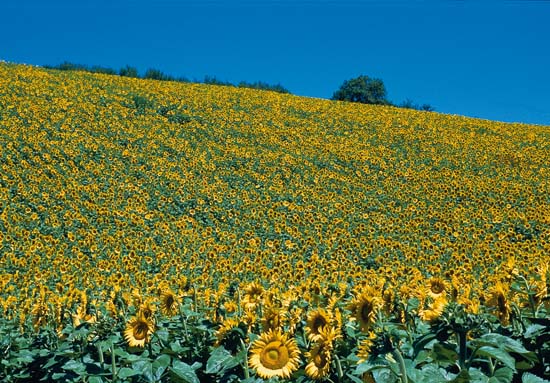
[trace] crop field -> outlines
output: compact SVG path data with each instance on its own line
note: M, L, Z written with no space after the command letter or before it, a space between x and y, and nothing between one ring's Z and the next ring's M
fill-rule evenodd
M390 382L542 382L550 380L550 126L512 124L390 107L337 102L242 88L126 78L81 72L65 72L0 62L0 380L7 382L61 381L88 382L259 382L263 381Z

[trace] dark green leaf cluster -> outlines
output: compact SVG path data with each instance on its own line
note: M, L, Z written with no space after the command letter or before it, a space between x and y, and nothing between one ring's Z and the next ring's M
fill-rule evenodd
M127 65L121 68L118 72L114 69L100 66L89 66L81 64L77 64L66 61L58 65L44 65L43 67L47 69L52 69L66 71L81 71L93 73L98 73L112 75L118 75L122 77L139 78L163 81L190 82L186 77L175 77L165 73L160 70L153 68L147 69L143 76L139 75L137 68ZM213 76L206 75L201 83L215 85L229 86L262 90L272 91L285 94L290 94L289 90L280 84L270 84L261 81L251 82L242 81L237 84L221 80ZM199 79L193 82L201 82Z
M333 100L355 102L369 104L375 104L388 105L389 103L386 97L386 90L382 80L370 77L365 75L362 75L356 78L344 81L340 88L334 93L332 98Z

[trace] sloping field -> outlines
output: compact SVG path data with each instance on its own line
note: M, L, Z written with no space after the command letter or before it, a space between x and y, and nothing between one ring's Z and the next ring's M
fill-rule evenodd
M124 316L136 312L130 296L154 299L160 310L159 294L172 291L177 301L187 297L214 323L219 323L257 298L259 302L280 302L283 312L289 296L305 300L309 306L302 306L304 322L309 308L327 306L328 296L347 304L361 287L374 286L402 301L416 296L423 305L432 280L441 282L449 301L462 297L473 307L490 300L497 285L507 302L513 302L517 293L509 288L514 275L520 274L543 290L550 253L550 127L504 123L389 107L351 104L238 88L134 79L78 72L61 72L5 63L0 64L0 317L18 321L23 332L50 325L60 331L73 315L92 314L89 305L114 312L124 305Z

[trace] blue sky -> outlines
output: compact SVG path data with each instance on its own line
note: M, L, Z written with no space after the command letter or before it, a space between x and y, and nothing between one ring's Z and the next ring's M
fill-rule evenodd
M383 79L391 102L399 103L408 98L419 104L428 103L441 112L511 122L515 121L550 125L550 1L464 1L450 0L428 1L292 0L182 1L170 0L148 1L137 0L55 1L1 0L0 5L0 60L39 65L70 62L119 68L127 64L137 67L141 73L151 66L172 75L198 80L210 75L226 81L262 81L281 84L297 95L330 98L343 81L363 74Z

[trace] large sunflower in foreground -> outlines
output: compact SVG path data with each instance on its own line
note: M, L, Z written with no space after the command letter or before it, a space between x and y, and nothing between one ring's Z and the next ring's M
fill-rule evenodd
M134 317L127 323L126 328L124 332L124 336L130 347L144 347L146 343L150 340L150 337L154 330L154 325L151 321L147 320L144 316L140 315L141 316Z
M262 334L252 345L251 350L251 355L249 359L249 365L256 370L257 375L263 379L267 379L277 376L283 378L289 378L294 371L297 370L300 360L299 356L300 352L294 339L288 339L287 336L279 331L270 331Z

